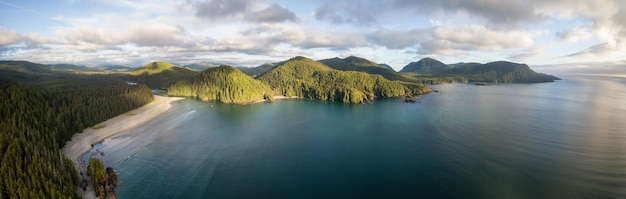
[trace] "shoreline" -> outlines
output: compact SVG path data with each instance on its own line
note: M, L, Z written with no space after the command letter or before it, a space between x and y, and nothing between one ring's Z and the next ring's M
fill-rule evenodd
M84 198L95 198L95 193L93 187L90 182L90 178L86 176L86 163L82 162L82 156L90 151L94 145L108 138L121 133L126 132L143 124L158 116L172 107L171 102L183 99L185 99L180 97L166 97L154 95L154 100L151 102L143 106L102 122L103 128L95 129L91 127L85 129L80 133L75 134L70 141L67 142L61 150L64 156L70 159L73 163L74 167L79 175L79 182L82 182L83 176L88 182L87 191L83 191L81 187L76 187L76 193Z
M292 96L291 97L285 96L273 96L273 101L285 100L292 99L304 99L304 97ZM268 101L265 99L261 99L259 100L253 101L249 103L244 103L247 104L254 104L266 102Z

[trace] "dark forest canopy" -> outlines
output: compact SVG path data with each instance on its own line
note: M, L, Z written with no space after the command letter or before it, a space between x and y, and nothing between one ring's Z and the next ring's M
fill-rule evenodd
M187 68L178 66L165 62L152 62L131 72L130 75L129 80L147 85L154 88L166 88L178 81L190 78L197 75L200 72Z
M205 101L212 100L228 103L243 104L265 99L271 101L273 97L269 86L245 74L236 68L229 66L219 66L221 67L210 68L202 72L198 75L187 80L182 80L168 88L168 94L171 96L196 97Z
M349 71L342 71L336 70L322 63L303 57L295 57L277 66L271 70L259 76L258 79L267 84L271 87L275 95L305 97L305 98L352 103L363 103L370 102L377 98L386 98L412 96L428 93L429 91L428 87L419 84L396 81L390 81L379 75L375 75L363 72Z
M35 76L25 73L7 78L3 72L0 76L0 198L78 198L75 192L78 181L78 177L71 161L63 156L60 149L75 133L79 133L84 129L141 106L154 100L150 90L146 85L131 86L118 79L75 75L56 75ZM17 78L31 78L26 83L14 81Z
M366 59L354 56L350 56L343 59L339 58L335 58L320 60L318 61L330 67L338 70L347 71L356 71L365 72L371 74L376 74L381 75L385 78L390 80L411 81L413 80L404 76L398 73L392 69L387 65L383 64L379 64Z

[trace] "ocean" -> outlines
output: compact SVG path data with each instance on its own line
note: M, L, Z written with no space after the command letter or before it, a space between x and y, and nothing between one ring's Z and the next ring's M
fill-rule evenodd
M122 182L116 191L118 198L438 198L626 198L626 78L578 75L565 77L555 83L525 84L501 84L486 86L467 84L448 84L431 86L436 92L418 98L415 103L405 103L398 99L379 100L371 104L356 105L308 100L290 100L241 106L187 99L175 102L173 108L142 126L110 138L97 145L91 154L104 160L105 166L112 166L118 170Z

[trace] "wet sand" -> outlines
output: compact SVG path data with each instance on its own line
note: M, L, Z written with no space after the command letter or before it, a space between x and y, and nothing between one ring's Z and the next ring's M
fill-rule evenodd
M128 131L145 123L171 108L171 104L169 103L185 98L173 97L154 96L154 101L144 106L115 117L102 123L105 127L97 129L90 128L84 129L82 133L75 134L70 142L69 140L62 149L63 154L72 161L79 174L79 181L82 181L83 177L88 181L87 191L83 191L79 186L76 190L79 196L87 199L91 198L95 198L95 193L92 185L89 179L86 175L86 163L80 159L83 155L91 150L93 145L98 143L109 137ZM81 172L84 176L80 176Z

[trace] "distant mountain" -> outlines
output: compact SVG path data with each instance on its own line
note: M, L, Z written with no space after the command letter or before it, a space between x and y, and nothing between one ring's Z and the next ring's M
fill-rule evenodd
M528 83L551 82L559 78L552 76L535 72L527 65L504 61L497 61L484 64L478 63L460 63L448 65L431 58L425 58L417 62L413 62L404 67L400 72L407 73L425 74L440 78L453 77L464 81L471 82L509 83Z
M260 75L270 70L279 64L280 63L267 63L256 67L250 67L252 68L246 67L236 67L240 70L246 74L250 76L255 77Z
M102 72L103 70L104 69L94 67L90 67L78 65L68 64L51 64L47 66L49 66L53 69L51 70L66 72Z
M390 65L386 64L382 63L384 64L379 64L379 66L389 69L395 71Z
M196 63L185 65L183 66L185 67L193 69L198 71L202 71L207 69L220 66L221 64L206 62L199 62L201 63Z
M106 66L102 66L97 68L101 68L105 71L116 72L128 72L133 70L133 68L125 66L119 65L108 65Z
M443 72L445 70L450 68L445 64L437 60L430 58L424 58L416 62L414 62L410 63L404 67L403 68L400 72L402 73L407 72L417 73L430 74L434 74Z
M497 61L484 64L472 64L474 63L459 65L445 72L448 74L455 74L467 77L470 81L477 82L508 83L528 83L551 82L555 80L559 80L559 78L553 76L534 72L528 65L504 61Z
M51 73L53 72L49 66L37 63L34 63L26 61L0 61L0 70L18 72L30 74L44 73Z
M210 100L214 100L227 103L243 104L265 99L271 101L273 96L269 86L243 73L239 70L231 66L220 66L218 67L210 68L187 80L178 81L168 89L168 95L175 96L192 97L196 97L205 101Z
M379 75L374 75L363 72L351 71L342 71L334 69L320 62L303 57L296 57L282 63L257 78L271 87L275 95L290 96L296 96L320 100L339 101L349 103L364 103L369 102L377 98L386 98L410 96L422 94L429 92L429 88L419 84L396 81L390 81Z
M339 58L333 58L321 60L318 61L330 67L338 70L347 71L356 71L365 72L371 74L377 74L381 75L387 79L391 80L412 81L394 71L390 66L386 65L379 64L366 59L354 56L350 56L343 59Z
M138 83L142 83L147 85L151 87L166 88L178 81L190 78L200 73L199 72L186 68L174 65L170 63L164 62L152 62L129 73L131 76L131 80L137 81Z

